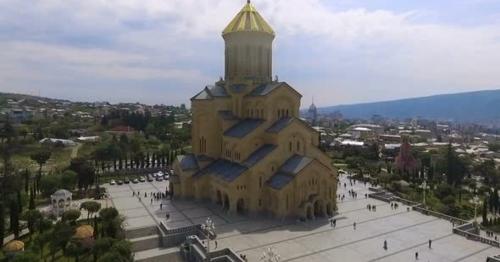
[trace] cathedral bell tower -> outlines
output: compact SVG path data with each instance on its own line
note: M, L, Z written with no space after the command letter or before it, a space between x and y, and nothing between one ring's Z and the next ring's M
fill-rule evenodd
M232 20L222 33L225 43L225 80L231 84L235 84L251 82L256 83L264 83L272 80L272 42L275 36L273 29L268 24L248 0L246 4Z

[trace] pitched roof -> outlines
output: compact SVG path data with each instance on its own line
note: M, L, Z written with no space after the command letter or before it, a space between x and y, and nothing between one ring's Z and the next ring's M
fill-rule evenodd
M254 130L265 121L258 119L243 119L234 125L226 131L224 133L225 136L240 138L242 138L253 131Z
M177 159L179 163L182 170L184 171L189 170L198 169L198 163L196 158L195 155L191 154L186 154L188 155L181 155L177 156Z
M287 118L283 118L279 119L272 124L266 131L268 132L277 133L279 132L286 127L291 123L292 123L293 119L292 117L285 117Z
M301 124L302 124L307 128L314 131L314 132L318 132L317 130L311 127L308 123L301 119L296 117L287 117L279 119L273 123L270 127L265 130L268 132L273 133L277 133L281 132L284 128L288 127L292 122L296 121Z
M313 159L308 157L296 154L291 157L280 167L279 171L281 171L288 174L296 174L298 173L310 163L311 163Z
M297 174L313 161L313 159L305 156L295 154L286 161L280 168L267 182L268 185L275 189L281 189L284 187L295 178Z
M267 82L269 83L262 84L258 86L247 95L249 96L262 96L266 95L278 87L285 83L286 82Z
M211 99L213 98L210 93L207 87L204 88L204 89L190 99L193 100L206 100Z
M244 173L248 168L240 164L223 159L218 159L210 164L206 167L199 171L194 174L193 177L199 177L207 175L211 175L222 179L228 182L231 182Z
M193 100L207 100L212 99L215 97L229 97L228 93L226 91L225 87L216 84L214 85L208 85L201 91L190 99Z
M243 163L244 166L250 167L256 164L263 159L277 147L276 145L268 144L264 144L252 153Z
M211 95L215 97L228 97L229 95L227 94L226 90L223 86L217 85L209 85L207 87Z
M249 32L247 31L256 32L261 32L270 34L274 36L274 31L270 26L258 12L254 6L248 1L247 3L240 11L231 21L223 31L222 34L223 35L236 32Z

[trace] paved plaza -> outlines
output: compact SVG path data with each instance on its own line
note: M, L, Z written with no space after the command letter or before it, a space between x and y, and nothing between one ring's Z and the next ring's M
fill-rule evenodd
M164 220L169 228L173 228L202 223L207 217L211 217L216 226L218 248L229 247L239 254L245 254L249 261L259 261L263 251L269 247L273 247L281 257L281 261L415 261L415 252L419 253L419 261L486 261L487 256L500 254L500 249L478 242L468 240L461 236L452 233L452 224L447 221L413 211L407 211L407 207L399 203L399 209L392 209L390 204L365 197L369 189L359 182L352 186L342 177L342 183L347 182L347 187L340 186L337 193L346 195L346 200L338 202L339 212L335 229L331 226L326 218L305 222L259 218L252 218L226 214L218 207L211 204L177 200L163 200L161 211L159 201L150 202L150 192L164 192L168 181L112 186L107 186L114 206L126 217L126 229L131 229L154 225ZM353 188L358 194L357 198L350 197L347 191ZM367 204L376 205L376 211L367 210ZM132 191L140 192L141 200L136 196L132 196ZM428 248L428 239L432 239L432 248ZM383 241L387 241L387 251L383 247ZM170 219L166 220L166 212L170 213ZM212 240L211 251L215 248ZM356 221L356 230L352 225Z

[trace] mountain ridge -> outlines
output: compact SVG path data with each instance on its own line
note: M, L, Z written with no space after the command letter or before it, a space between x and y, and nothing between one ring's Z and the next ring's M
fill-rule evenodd
M443 94L412 98L407 98L394 100L353 104L331 106L318 108L320 113L331 113L337 111L341 112L345 118L359 118L364 119L369 118L374 115L380 115L384 117L400 119L418 117L437 120L450 120L462 122L473 122L500 121L500 89L486 90L447 94Z

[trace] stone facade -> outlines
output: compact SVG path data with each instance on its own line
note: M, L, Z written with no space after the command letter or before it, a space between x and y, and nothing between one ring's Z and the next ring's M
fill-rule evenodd
M248 2L223 32L226 48L226 60L225 78L205 88L191 99L192 118L192 154L179 156L174 163L174 175L171 179L175 197L191 198L212 201L219 204L231 212L247 214L269 213L279 218L292 217L312 218L332 214L336 207L336 193L337 177L330 160L319 148L319 133L298 117L301 95L287 83L271 79L272 57L272 42L275 35L271 28L255 9L252 4Z

